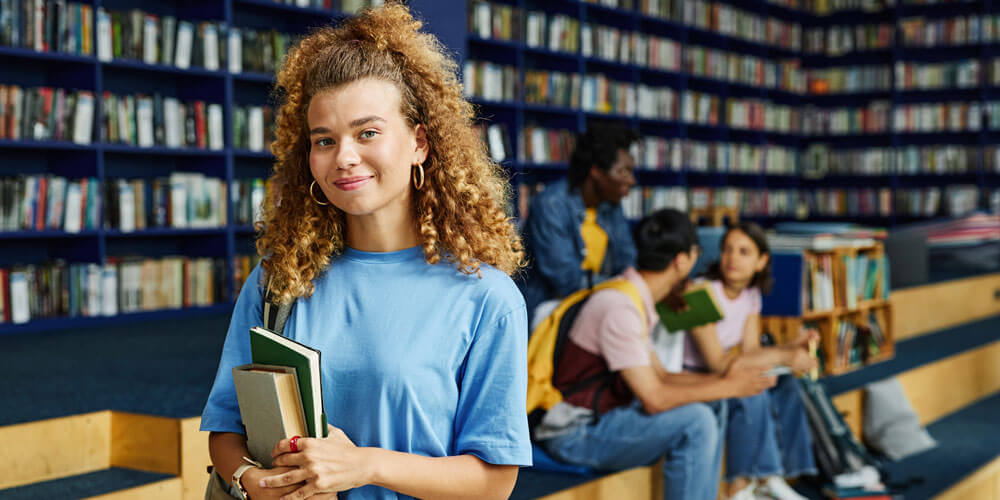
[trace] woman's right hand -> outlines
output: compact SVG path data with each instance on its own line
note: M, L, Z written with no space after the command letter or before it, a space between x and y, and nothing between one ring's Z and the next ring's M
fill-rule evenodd
M294 467L277 467L270 469L261 469L256 467L247 470L241 478L241 482L246 490L249 500L275 500L279 499L283 496L293 492L304 486L304 482L283 487L271 488L273 487L260 487L260 481L264 478L285 473L294 469ZM309 500L331 500L337 497L337 493L323 493L311 496Z
M270 469L262 469L254 467L246 471L241 478L241 483L246 491L250 500L275 500L300 488L304 483L295 484L280 488L269 488L260 486L261 479L291 471L294 468L284 467L278 467Z

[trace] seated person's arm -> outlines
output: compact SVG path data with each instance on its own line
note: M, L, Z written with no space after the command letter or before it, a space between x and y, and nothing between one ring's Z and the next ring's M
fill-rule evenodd
M760 342L760 317L758 313L748 316L744 328L742 341L743 357L750 364L769 368L778 365L784 365L797 372L804 372L813 369L816 363L809 352L810 341L818 339L818 335L812 330L804 331L796 341L779 346L769 347L761 347Z
M697 347L709 371L713 373L720 374L725 372L733 360L734 356L725 354L719 341L715 322L701 326L693 328L689 334Z
M573 231L580 231L570 223L563 223L542 206L530 210L526 232L530 235L533 264L560 297L568 295L584 287L584 272L581 268L582 258L571 251L576 237Z
M735 397L743 397L757 394L775 384L776 378L772 376L765 376L763 369L748 366L738 361L732 364L724 377L714 375L683 376L691 374L667 374L664 378L660 373L666 373L655 354L652 354L649 365L635 366L623 369L621 373L626 383L642 404L645 411L650 414L662 412L690 403L711 401Z

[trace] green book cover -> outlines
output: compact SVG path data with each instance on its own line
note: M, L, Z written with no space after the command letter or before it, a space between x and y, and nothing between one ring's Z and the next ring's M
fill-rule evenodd
M722 310L709 286L705 284L694 288L685 292L684 297L688 309L682 311L676 311L663 304L657 304L657 309L661 322L669 332L688 330L709 323L718 321L723 318Z
M320 364L321 352L261 327L255 327L250 330L250 343L253 363L258 364L285 366L295 368L297 376L309 437L326 437L327 431L323 402Z

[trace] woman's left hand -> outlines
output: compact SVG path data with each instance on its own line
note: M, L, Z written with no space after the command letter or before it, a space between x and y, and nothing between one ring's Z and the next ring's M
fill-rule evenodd
M371 482L373 464L366 449L357 447L340 428L330 426L327 438L306 438L302 437L297 440L297 452L291 452L290 438L278 441L272 453L274 467L297 467L293 471L263 479L263 487L280 487L305 481L305 485L288 495L284 496L281 500L300 500L327 493L334 493L362 486Z

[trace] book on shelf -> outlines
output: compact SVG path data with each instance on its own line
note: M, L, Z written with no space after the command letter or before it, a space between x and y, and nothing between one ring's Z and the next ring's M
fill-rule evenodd
M193 66L210 70L219 70L225 63L225 58L228 53L225 46L228 41L224 22L218 21L195 21L179 19L172 15L162 15L145 12L139 9L121 10L111 10L100 7L97 13L97 37L98 59L105 62L116 60L128 60L151 64L167 65L185 69Z
M512 66L497 64L490 62L470 60L463 62L463 90L466 96L495 101L513 102L518 98L517 86L517 70Z
M23 48L41 52L57 52L83 56L93 55L92 39L91 35L94 25L93 5L89 4L62 0L44 0L26 1L4 0L0 4L0 45Z
M892 117L890 101L882 100L873 100L865 107L843 107L823 108L812 106L805 106L801 112L801 134L814 136L877 133L884 133L890 131L890 121Z
M261 178L254 178L250 179L233 179L230 190L233 207L233 218L235 223L239 225L253 225L256 221L261 220L260 210L266 193L266 180Z
M518 142L519 147L518 158L523 162L529 162L538 164L561 163L568 163L571 155L575 148L576 134L568 129L550 129L532 125L525 125L521 130L520 138Z
M321 352L261 327L252 327L250 331L250 344L253 363L294 367L305 416L308 437L326 437L328 429L324 410L321 374Z
M222 136L222 105L198 100L183 102L174 97L164 97L159 94L142 94L119 96L105 90L103 95L100 126L101 138L103 142L143 147L194 148L201 149L222 150L224 146Z
M260 152L269 151L275 136L276 116L274 108L270 106L234 106L232 110L232 143L234 148Z
M296 436L308 436L303 407L295 367L260 364L255 363L233 367L232 374L241 417L247 436L247 447L251 457L260 462L266 467L270 467L273 459L271 453L278 441Z
M532 70L526 70L524 76L523 98L525 103L530 104L554 106L568 108L580 108L582 76L578 73L565 73L552 71Z
M585 111L606 114L614 114L631 116L636 114L638 110L637 102L636 87L630 83L617 81L609 78L602 74L586 74L582 80L582 87L580 91L580 106ZM558 88L556 92L567 92Z
M173 172L170 176L151 179L108 179L104 190L105 206L104 228L128 232L150 228L192 228L223 227L226 223L226 210L227 191L223 180L196 173Z
M508 5L483 1L474 1L470 3L468 24L469 32L481 38L501 40L522 40L523 12L520 8Z
M834 57L854 52L863 52L889 48L893 45L895 29L894 25L890 23L878 23L874 24L848 25L839 24L830 26L806 29L804 32L803 45L804 52L808 54L819 54Z
M231 56L230 61L230 72L237 73L244 71L260 72L274 74L280 66L281 60L287 52L288 48L296 44L300 35L272 30L255 30L248 28L242 28L234 35L231 28L229 36Z
M494 162L502 162L508 159L512 158L511 152L510 139L505 125L500 123L487 124L483 123L479 123L472 126L482 142L485 146L490 157Z
M808 88L811 94L859 93L864 92L887 91L891 89L892 72L889 65L881 64L859 66L818 68L811 68L807 70Z
M236 255L234 258L234 276L233 274L234 295L238 296L240 291L254 268L259 264L261 259L258 253L250 255Z
M158 259L129 258L109 258L106 263L69 263L58 261L41 264L21 265L0 269L0 289L7 290L8 303L0 320L15 323L26 323L36 318L113 316L122 313L210 305L224 301L223 278L225 263L222 259L169 257Z
M90 144L93 130L93 95L91 91L44 87L25 88L15 85L0 85L0 139L47 141L71 141L78 144Z
M978 131L981 127L982 112L980 102L959 102L931 103L900 105L896 106L893 111L894 118L893 123L895 132L959 132Z
M355 13L364 8L379 6L384 4L386 0L340 0L340 6L341 10L347 13ZM306 2L310 1L315 2L318 0L298 0L301 2ZM327 2L331 0L323 0Z
M62 230L68 232L76 232L98 229L102 207L99 183L96 178L68 179L60 176L48 175L29 175L13 177L0 177L0 231L29 231Z
M693 286L684 292L683 297L687 309L677 311L664 304L657 304L657 309L660 321L669 332L686 331L696 327L721 320L724 314L709 283L702 283Z

